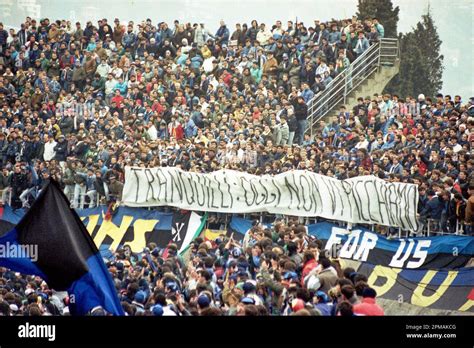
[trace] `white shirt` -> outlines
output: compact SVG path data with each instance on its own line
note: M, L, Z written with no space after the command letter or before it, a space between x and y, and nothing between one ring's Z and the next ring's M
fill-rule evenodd
M316 70L315 74L318 75L318 74L322 76L324 76L324 73L329 72L330 72L329 67L325 64L320 64Z
M168 307L170 306L164 306L163 309L163 316L177 316L177 314Z
M369 144L370 143L366 140L362 141L361 141L356 144L355 148L360 149L367 149L367 148Z
M113 93L113 89L114 89L118 82L116 79L110 79L112 80L107 80L105 83L105 91L106 95L109 95Z
M270 37L272 37L272 36L271 32L266 29L264 31L260 30L257 34L256 38L260 43L261 47L262 46L266 45Z
M55 154L54 148L57 144L54 140L51 142L49 141L45 144L44 148L44 152L43 157L45 161L49 161L53 159L56 153Z
M157 130L155 126L153 125L147 130L149 131L147 131L150 137L150 138L152 141L157 140L158 136Z
M204 60L202 67L203 67L204 71L208 73L212 71L214 67L212 61L216 58L212 56Z
M111 69L111 73L113 74L116 79L120 78L123 72L124 71L120 68L118 67L114 67L116 68Z
M107 64L99 64L99 65L96 70L97 73L103 78L107 76L111 69L109 65Z

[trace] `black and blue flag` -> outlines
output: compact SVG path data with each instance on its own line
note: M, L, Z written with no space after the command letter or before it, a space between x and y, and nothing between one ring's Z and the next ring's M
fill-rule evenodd
M9 268L13 271L40 276L48 283L49 287L58 291L68 291L70 299L69 308L72 315L85 315L94 307L101 306L112 315L124 315L111 278L98 250L86 228L75 211L70 208L70 204L60 188L56 181L50 180L32 206L19 223L6 233L0 232L0 249L8 252L0 256L0 266ZM35 257L21 252L7 253L14 250L27 251L29 247L37 249Z

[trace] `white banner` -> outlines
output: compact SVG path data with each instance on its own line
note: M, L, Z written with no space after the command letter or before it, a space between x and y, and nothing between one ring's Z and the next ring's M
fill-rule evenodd
M266 211L270 213L300 216L315 216L355 223L371 223L399 227L409 230L417 230L417 220L418 190L415 184L393 183L387 182L374 176L366 176L356 177L345 180L339 180L307 171L292 171L274 176L268 175L258 176L231 170L222 170L206 174L187 172L171 167L142 168L127 167L125 173L125 185L123 193L123 203L128 206L140 207L149 206L173 206L181 209L227 213L245 213Z

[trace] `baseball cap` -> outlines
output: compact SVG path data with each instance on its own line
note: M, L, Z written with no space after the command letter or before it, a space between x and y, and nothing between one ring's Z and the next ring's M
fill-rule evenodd
M163 312L163 307L161 305L157 304L158 305L153 306L152 311L153 315L156 316L162 316L164 311Z
M198 298L197 302L200 308L205 308L209 307L210 303L210 301L209 297L205 294L201 294Z
M138 291L135 295L134 300L139 303L144 303L145 301L146 295L144 291Z
M318 291L317 291L315 295L316 295L316 296L320 301L325 303L329 302L329 298L327 294L324 292L320 290Z

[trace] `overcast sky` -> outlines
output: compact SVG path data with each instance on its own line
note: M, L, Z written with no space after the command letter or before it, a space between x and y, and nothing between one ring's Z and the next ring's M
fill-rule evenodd
M111 23L115 17L125 20L139 21L150 17L154 22L163 21L171 22L175 19L182 21L203 22L212 30L217 30L219 19L224 19L231 29L236 22L249 22L253 19L270 24L279 19L283 21L296 19L312 25L314 19L327 20L333 18L351 17L357 10L357 0L36 0L42 5L41 16L52 18L68 18L82 21L107 17ZM473 22L474 0L393 0L395 6L400 6L398 30L407 33L420 19L422 14L426 12L429 3L440 36L443 42L442 53L445 57L444 83L442 93L460 94L465 100L474 95L474 53L474 27ZM19 23L8 23L14 25Z

